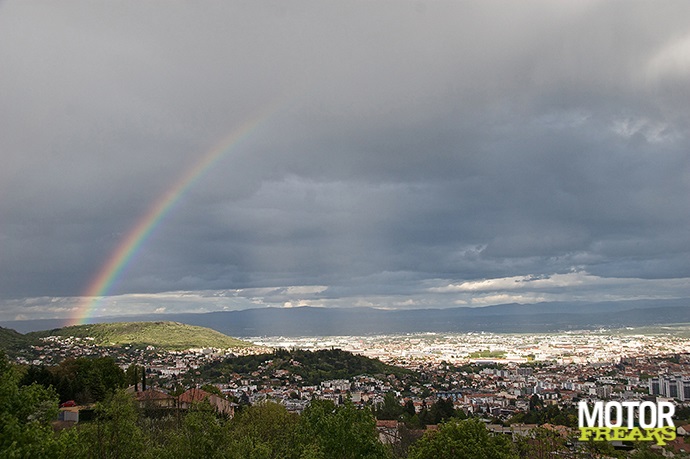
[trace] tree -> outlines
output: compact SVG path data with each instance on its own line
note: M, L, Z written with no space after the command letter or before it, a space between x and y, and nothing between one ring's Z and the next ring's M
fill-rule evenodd
M379 440L375 426L375 419L370 411L357 409L351 402L347 402L343 405L337 407L332 401L320 400L314 400L301 416L299 420L299 432L301 441L305 448L313 453L312 456L333 459L375 459L389 457L389 452Z
M398 430L397 437L398 441L391 444L390 447L395 458L407 458L411 446L423 436L423 430L412 430L404 423L400 423L398 426Z
M657 453L653 451L648 443L638 442L636 446L635 452L630 456L630 459L664 459L664 455Z
M464 411L455 411L453 401L449 398L440 398L428 409L425 405L420 412L418 417L420 425L435 425L454 417L462 419L466 418Z
M377 419L384 420L398 420L405 411L404 407L400 404L398 400L392 392L387 392L384 397L384 401L378 408L375 413Z
M26 369L20 381L20 385L27 386L36 383L46 387L52 386L56 388L57 380L54 374L50 371L49 367L42 365L32 365Z
M430 407L430 413L433 420L433 423L437 424L441 422L445 421L456 415L453 402L450 398L440 398Z
M136 364L130 364L125 372L125 377L126 385L134 386L136 391L140 390L140 373L144 367L140 367Z
M440 425L438 431L427 432L417 443L410 448L409 459L424 459L428 458L445 459L514 459L518 457L511 442L503 436L491 437L482 422L478 420L457 420L453 419Z
M526 437L520 437L517 441L517 446L520 457L527 459L550 459L555 457L565 449L565 439L559 434L553 430L547 429L543 427L536 427L530 431L530 435Z
M288 412L284 406L271 402L266 402L246 408L235 417L230 424L230 435L234 451L243 452L236 457L299 458L299 447L296 436L298 420L296 415Z
M227 446L227 434L223 420L216 416L214 408L206 401L195 404L184 417L179 428L170 430L157 457L175 459L209 459L226 457L224 453Z
M58 409L58 400L55 391L35 383L25 386L19 384L19 376L15 369L8 361L4 353L0 350L0 457L7 458L46 458L55 456L57 446L50 423L56 416Z
M530 397L529 406L529 410L532 411L538 410L544 407L543 402L539 396L538 394L534 394Z
M45 385L54 385L61 401L75 400L81 403L88 403L104 400L116 390L125 386L126 380L124 371L115 363L114 359L108 357L98 358L83 358L66 359L57 366L48 368L48 372L52 373L52 378L47 377L44 370L32 370L27 372L23 380L24 383L38 382Z
M576 458L589 459L598 459L621 458L625 457L625 453L620 451L616 451L612 444L606 441L597 441L590 440L590 441L581 443L576 453Z
M133 397L121 390L116 392L105 401L97 404L95 410L96 420L92 422L65 431L61 436L61 453L58 457L81 458L116 459L148 457L152 451L151 446L138 424L138 413Z
M415 415L416 414L416 410L414 404L414 402L410 399L408 399L405 404L404 409L407 414L411 417Z

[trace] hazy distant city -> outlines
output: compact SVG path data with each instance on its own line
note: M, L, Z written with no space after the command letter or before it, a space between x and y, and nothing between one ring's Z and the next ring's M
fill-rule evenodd
M628 333L612 332L607 330L571 332L554 334L498 334L479 332L460 334L429 333L404 335L302 337L267 337L247 338L258 345L276 348L321 349L337 348L381 360L385 362L406 366L416 363L438 363L445 362L453 364L476 363L488 363L517 364L531 362L552 362L560 365L598 363L616 363L625 358L687 352L690 348L690 337L680 337L673 334L659 335L648 335L636 334L633 328Z

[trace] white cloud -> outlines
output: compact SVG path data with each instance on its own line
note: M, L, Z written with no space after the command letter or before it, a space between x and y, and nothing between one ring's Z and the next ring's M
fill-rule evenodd
M291 295L300 295L313 294L320 293L324 291L329 287L325 286L291 286L286 288L286 294Z
M617 282L609 278L605 280L581 271L562 274L553 274L549 276L537 276L531 275L469 281L456 284L449 284L445 286L429 288L430 292L439 293L466 292L487 292L501 290L513 290L524 289L531 290L550 289L556 287L570 287L582 285L590 285Z
M514 303L523 304L528 304L548 301L548 297L543 295L528 295L495 294L497 295L489 295L474 297L470 300L470 305L475 306L483 306Z
M470 281L459 283L450 283L426 289L431 293L448 296L456 305L484 305L506 303L531 303L547 301L609 301L639 299L661 299L690 297L690 278L666 279L608 278L593 275L583 271L541 276L528 275Z

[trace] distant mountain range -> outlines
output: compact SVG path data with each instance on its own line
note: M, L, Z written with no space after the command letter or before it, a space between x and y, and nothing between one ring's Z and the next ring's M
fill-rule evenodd
M690 323L690 299L673 299L669 300L646 300L603 302L548 302L528 305L508 304L475 308L464 307L443 309L387 310L369 308L320 308L308 307L286 308L264 308L196 314L164 314L123 317L94 318L93 322L160 321L172 321L211 328L227 335L243 337L254 336L318 336L384 334L430 332L551 332L586 329L636 327L677 323ZM24 332L56 328L64 325L61 320L3 322L2 326Z

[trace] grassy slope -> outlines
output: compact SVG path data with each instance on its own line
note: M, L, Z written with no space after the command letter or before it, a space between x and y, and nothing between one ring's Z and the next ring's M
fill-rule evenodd
M28 346L30 341L27 337L12 329L0 327L0 349L4 349L9 351L16 350Z
M152 346L172 350L181 350L191 348L215 347L224 349L229 348L246 347L252 344L225 335L212 329L173 322L127 322L125 323L107 323L71 326L52 330L28 333L26 337L65 336L71 336L83 338L92 337L95 344L104 346L123 345Z

